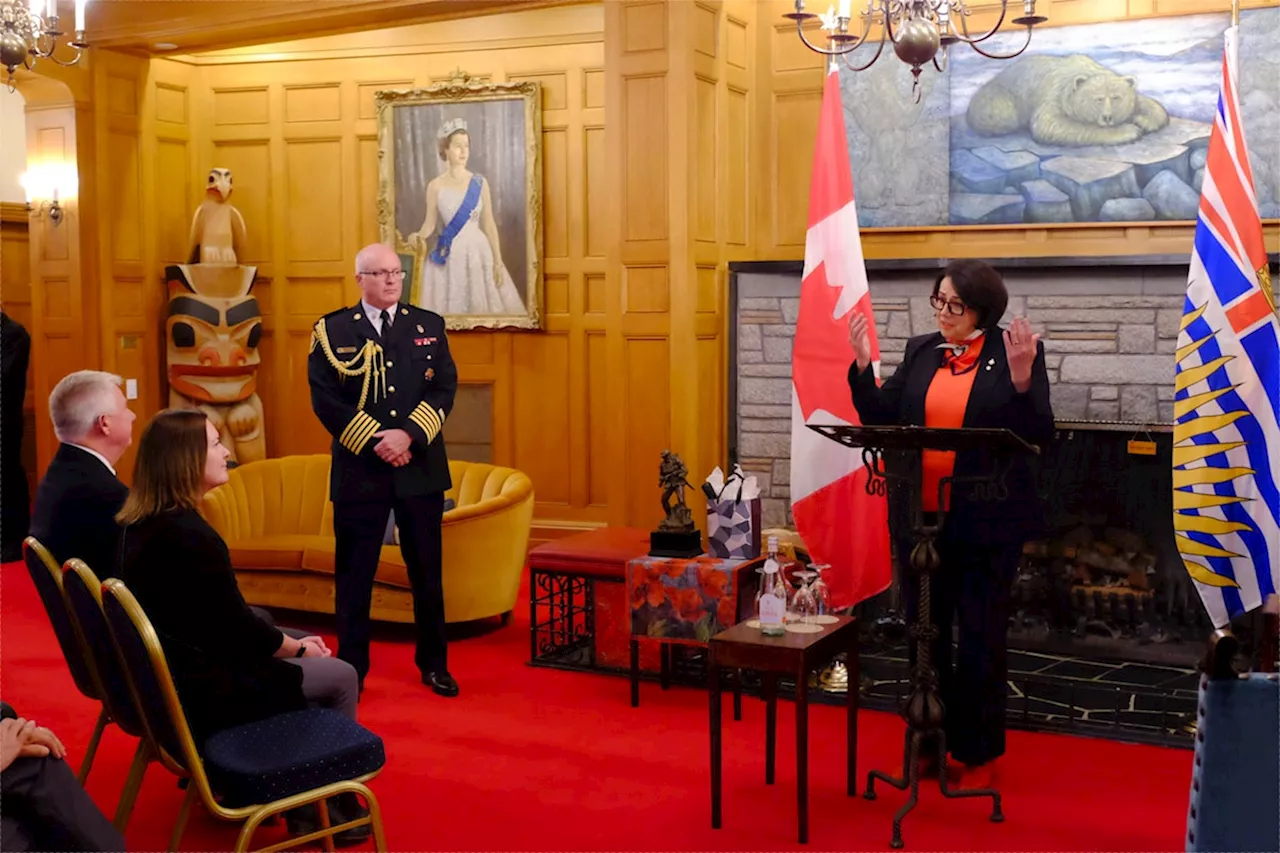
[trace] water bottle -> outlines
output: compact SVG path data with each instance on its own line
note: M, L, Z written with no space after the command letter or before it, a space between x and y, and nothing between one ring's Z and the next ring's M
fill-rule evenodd
M776 636L785 634L784 617L786 606L785 585L781 578L780 567L777 557L777 537L771 536L768 542L768 556L762 568L762 578L756 600L757 618L763 635Z

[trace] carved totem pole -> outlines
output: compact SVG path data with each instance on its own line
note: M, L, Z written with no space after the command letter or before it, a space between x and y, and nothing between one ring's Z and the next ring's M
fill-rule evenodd
M188 262L166 267L169 307L165 330L168 343L167 371L171 406L201 409L216 427L235 465L266 458L263 404L256 392L262 324L258 302L250 293L256 278L256 267L237 263L245 242L245 226L240 212L227 201L232 191L232 175L228 169L214 168L209 173L206 198L195 213L191 230Z

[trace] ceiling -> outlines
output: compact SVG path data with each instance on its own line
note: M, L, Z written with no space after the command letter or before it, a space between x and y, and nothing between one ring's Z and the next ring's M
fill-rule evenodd
M181 53L297 39L302 37L387 27L500 12L579 3L585 0L89 0L86 12L87 41L97 47L143 51L154 54ZM70 21L74 7L73 0L58 0L64 23ZM167 43L175 47L155 47Z

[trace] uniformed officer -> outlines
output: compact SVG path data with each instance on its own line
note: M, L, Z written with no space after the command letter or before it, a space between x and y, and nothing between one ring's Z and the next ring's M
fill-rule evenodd
M373 584L390 512L394 511L413 595L417 638L415 659L425 684L442 696L457 696L458 685L448 671L441 566L441 529L444 493L452 485L441 429L453 406L457 384L456 369L449 352L443 317L433 312L400 304L404 275L398 255L387 245L371 244L358 253L355 266L362 297L360 304L324 315L314 327L308 370L313 410L333 437L330 487L336 537L335 592L338 656L355 666L362 685L369 668L370 612Z

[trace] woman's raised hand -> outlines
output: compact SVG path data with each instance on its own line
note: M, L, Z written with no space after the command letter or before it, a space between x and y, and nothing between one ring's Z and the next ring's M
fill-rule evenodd
M1037 347L1041 336L1032 333L1030 323L1024 318L1014 318L1010 328L1003 333L1011 379L1015 389L1020 393L1024 393L1030 388L1032 369L1037 353Z
M871 347L867 316L860 311L855 310L852 314L849 324L849 338L852 346L859 371L866 370L871 362Z

